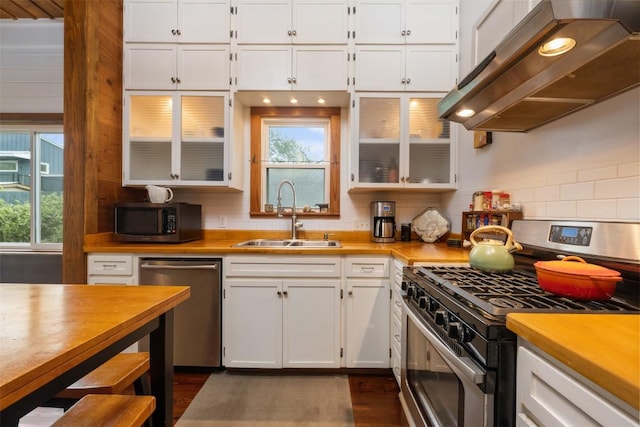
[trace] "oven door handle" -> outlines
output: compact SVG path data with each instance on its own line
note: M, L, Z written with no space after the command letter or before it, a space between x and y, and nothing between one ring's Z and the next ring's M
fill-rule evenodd
M475 384L483 384L485 381L485 372L471 359L467 357L459 357L445 345L440 340L436 335L429 330L404 302L404 310L410 318L412 322L429 341L434 348L442 354L446 356L446 361L455 367L460 373Z

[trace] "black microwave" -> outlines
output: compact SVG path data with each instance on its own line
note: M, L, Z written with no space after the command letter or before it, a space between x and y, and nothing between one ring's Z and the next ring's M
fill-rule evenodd
M201 205L182 203L123 203L115 205L115 217L114 240L125 242L142 242L179 243L201 239L202 233Z

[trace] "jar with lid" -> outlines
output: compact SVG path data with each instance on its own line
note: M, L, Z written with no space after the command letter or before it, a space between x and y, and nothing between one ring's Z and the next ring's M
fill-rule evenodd
M398 183L399 181L399 170L395 158L392 158L388 166L388 182L393 183Z
M484 193L483 210L491 210L492 206L492 192L490 191L485 191Z
M478 192L473 193L473 211L482 211L484 208L484 192L480 191L476 191Z

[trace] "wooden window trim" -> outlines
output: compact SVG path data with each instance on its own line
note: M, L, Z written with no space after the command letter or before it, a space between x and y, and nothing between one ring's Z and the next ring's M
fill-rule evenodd
M340 108L325 108L303 107L299 108L283 107L251 107L251 131L250 184L250 217L277 216L275 212L261 212L262 178L261 170L262 158L262 136L261 127L263 118L328 118L330 122L330 151L329 208L328 212L297 213L299 216L310 217L340 216L340 130L341 126L340 117Z

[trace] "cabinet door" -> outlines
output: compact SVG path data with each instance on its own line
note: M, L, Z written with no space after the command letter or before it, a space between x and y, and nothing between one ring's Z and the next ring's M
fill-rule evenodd
M390 300L389 279L347 279L346 339L347 345L347 367L388 368L390 362L389 325Z
M329 91L338 90L347 90L348 70L347 53L346 48L339 46L332 47L328 46L319 47L315 46L311 46L305 47L297 46L293 48L293 75L295 79L295 89L300 90L325 90Z
M232 279L226 278L224 286L223 313L224 318L223 325L223 350L224 365L228 367L251 368L282 368L282 303L281 280L273 279Z
M389 182L388 165L394 161L398 162L400 158L401 100L398 96L376 94L369 96L356 95L356 110L354 116L357 121L357 133L355 138L354 157L357 163L352 165L354 172L351 177L353 186L378 188L380 187L397 186L399 182Z
M236 66L237 78L236 84L238 90L290 90L292 83L291 58L292 52L291 47L274 45L272 46L239 46L237 62Z
M379 44L386 43L399 44L404 43L404 8L402 0L360 0L356 2L356 11L355 18L356 22L355 37L356 44Z
M296 44L347 44L348 40L348 22L347 1L343 0L295 0L293 7L293 31L295 32L292 38L292 42Z
M457 19L456 8L456 2L449 0L408 0L406 4L406 22L405 27L406 35L405 42L415 44L425 43L438 44L452 44L456 42Z
M152 90L172 90L176 89L177 78L176 63L177 48L175 45L163 44L127 44L124 48L124 65L123 69L124 85L125 89Z
M180 95L180 126L181 132L179 150L179 154L174 153L174 168L179 175L179 179L182 183L199 181L202 185L226 182L228 165L225 150L227 140L224 131L228 122L227 116L228 94L220 94L215 96L204 93L191 93Z
M237 11L237 21L236 25L237 31L237 42L241 44L287 44L291 43L292 31L292 4L291 0L242 0L238 2Z
M178 21L178 27L180 34L178 41L182 43L229 43L230 39L230 0L180 0L177 11Z
M336 279L331 280L315 279L293 279L284 281L283 286L284 303L283 308L283 367L288 368L335 368L340 367L340 282Z
M229 78L229 47L222 45L180 45L177 54L177 70L176 74L181 82L177 85L179 90L229 90L230 85Z
M402 158L407 160L406 165L401 165L401 174L407 187L418 186L435 186L452 183L453 169L452 163L453 155L449 121L439 119L437 107L440 98L430 97L411 97L408 102L408 114L409 128L407 152Z
M177 11L177 0L125 0L124 5L124 22L123 37L125 42L177 42L177 19L176 15Z
M359 91L404 91L405 86L404 82L405 76L405 50L403 46L383 45L377 45L373 46L356 46L355 69L355 89Z
M412 91L447 92L451 90L455 85L457 73L456 58L453 46L447 45L410 45L406 47L406 53L405 90Z

